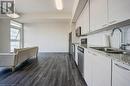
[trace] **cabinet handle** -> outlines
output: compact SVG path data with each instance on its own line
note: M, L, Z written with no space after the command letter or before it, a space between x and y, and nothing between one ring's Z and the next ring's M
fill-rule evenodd
M108 26L106 25L108 24L105 24L101 26L105 27Z
M92 54L89 50L88 53Z
M117 20L114 20L108 23L112 24L116 22L116 21Z
M96 56L98 56L96 54L89 51L88 52L88 53L92 54Z
M114 63L116 66L124 70L130 71L130 69L124 67L118 64Z
M94 53L91 53L96 56L98 56Z

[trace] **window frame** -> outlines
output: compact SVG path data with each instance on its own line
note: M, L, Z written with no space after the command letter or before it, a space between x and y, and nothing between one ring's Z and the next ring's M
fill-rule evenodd
M11 19L10 24L10 52L15 52L11 50L11 42L21 42L19 44L19 48L23 48L24 45L23 40L23 31L24 33L23 28L23 24L19 22L12 20ZM11 28L16 29L20 31L20 40L11 39ZM11 21L15 22L21 24L21 27L19 27L12 25L11 26Z

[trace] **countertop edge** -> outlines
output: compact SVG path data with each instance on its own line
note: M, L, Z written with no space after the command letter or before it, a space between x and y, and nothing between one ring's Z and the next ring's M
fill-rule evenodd
M110 58L113 62L113 60L116 61L120 62L129 66L130 66L130 55L116 54L107 53L102 51L97 50L89 47L85 47L80 45L77 45L85 49L90 50L97 53L104 55L104 56Z

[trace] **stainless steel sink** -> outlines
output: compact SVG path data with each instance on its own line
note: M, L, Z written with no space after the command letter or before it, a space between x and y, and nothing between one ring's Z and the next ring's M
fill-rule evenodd
M118 49L106 47L89 47L100 51L102 51L107 53L120 54L130 54L130 52L125 50Z
M105 52L109 53L122 54L124 53L124 50L117 49L109 48L105 48Z

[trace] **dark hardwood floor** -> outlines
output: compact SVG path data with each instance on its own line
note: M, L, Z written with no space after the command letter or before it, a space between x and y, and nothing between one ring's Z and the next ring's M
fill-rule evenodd
M39 57L38 60L34 59L30 59L25 62L17 68L15 72L11 72L11 69L3 68L0 72L0 86L87 86L84 80L81 76L78 69L77 70L77 66L72 58L67 54L44 54L46 55L42 55L42 57Z

